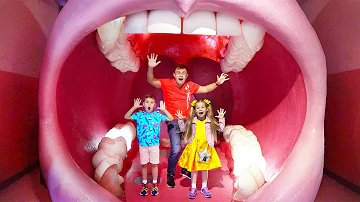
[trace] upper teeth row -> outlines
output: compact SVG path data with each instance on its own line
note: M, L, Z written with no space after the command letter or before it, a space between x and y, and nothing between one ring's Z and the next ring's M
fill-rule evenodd
M98 32L97 39L99 48L113 66L123 72L130 71L137 72L140 66L140 60L131 48L131 44L127 39L127 33L181 33L181 17L172 11L166 10L154 10L150 11L144 11L136 13L123 17L117 19L105 24L98 28ZM220 61L220 65L223 72L227 72L232 71L237 72L242 71L258 50L260 50L263 44L263 40L265 32L261 27L245 21L240 22L240 20L228 15L220 13L215 14L210 11L196 11L184 20L182 28L184 34L188 34L223 35L232 36L225 53L225 57Z
M219 35L232 36L241 35L240 20L231 16L221 13L215 13L211 11L196 11L186 18L184 18L183 25L181 27L181 17L174 12L169 10L152 10L150 11L144 11L132 14L126 16L126 20L124 28L124 33L169 33L180 34L181 32L185 34Z

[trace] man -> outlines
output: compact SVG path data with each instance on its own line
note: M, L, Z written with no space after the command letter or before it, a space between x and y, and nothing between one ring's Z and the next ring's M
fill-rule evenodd
M168 132L170 140L171 146L171 151L168 159L167 178L167 186L171 188L175 188L174 176L181 149L181 143L180 130L176 116L176 111L179 110L183 112L183 116L187 117L189 116L191 99L193 94L202 93L207 93L212 91L229 79L227 74L222 73L219 78L218 75L216 82L210 84L205 86L200 86L200 85L190 81L186 82L188 75L186 66L181 64L177 65L173 74L174 79L164 78L166 79L155 79L153 72L153 68L157 66L161 61L156 61L158 56L153 53L149 56L151 57L147 56L148 60L148 64L147 81L153 86L157 88L162 88L164 100L167 105L167 109L174 118L174 121L167 121ZM181 174L191 179L191 173L186 170L182 169Z

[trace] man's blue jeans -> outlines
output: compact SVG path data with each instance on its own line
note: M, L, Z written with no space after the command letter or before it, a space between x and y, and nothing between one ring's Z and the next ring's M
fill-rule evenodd
M170 154L168 158L168 165L167 174L170 175L174 176L176 170L176 166L180 155L181 147L181 134L180 129L178 124L178 120L172 120L174 121L165 122L167 123L168 131L169 136L171 145L171 150Z

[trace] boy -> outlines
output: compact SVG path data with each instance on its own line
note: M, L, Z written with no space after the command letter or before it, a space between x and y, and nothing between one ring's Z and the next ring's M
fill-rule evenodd
M156 99L154 95L148 93L144 98L143 106L141 104L141 98L134 99L134 106L125 114L124 118L130 120L134 120L138 123L136 127L139 146L140 162L142 166L142 179L143 185L142 189L140 193L141 196L146 196L148 191L147 184L147 165L150 161L152 167L153 187L152 188L151 195L155 196L158 195L158 185L157 185L159 157L159 147L160 125L161 121L172 121L173 119L172 115L166 110L164 101L160 101L160 109L165 115L162 114L157 111L153 111L156 106ZM135 110L144 106L145 111L140 111L133 114Z

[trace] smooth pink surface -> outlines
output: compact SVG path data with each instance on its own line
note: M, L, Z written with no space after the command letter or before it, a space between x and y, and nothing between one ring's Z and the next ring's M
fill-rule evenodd
M360 14L357 9L360 5L360 1L329 1L317 16L313 23L313 26L317 33L324 49L327 58L328 80L328 92L325 123L325 168L330 171L359 186L360 186L360 149L359 145L360 137L360 110L359 106L360 100L360 85L359 81L360 75L360 59L359 55L360 39L360 29L359 22ZM333 25L336 25L335 30Z
M0 158L2 161L0 168L0 183L11 177L31 165L35 164L38 160L38 144L37 140L38 132L38 107L37 103L38 93L38 79L7 72L0 71L0 80L1 84L0 97L0 121L1 125L0 130L1 137L0 146Z
M328 80L327 114L325 120L326 125L325 126L325 136L327 140L325 143L326 148L325 163L325 168L351 182L360 187L360 155L360 150L359 144L360 140L359 127L360 115L359 116L360 108L359 104L360 100L360 69L328 75Z
M346 71L359 69L360 57L357 57L359 53L360 40L359 35L360 31L359 20L360 15L357 8L360 8L360 1L346 1L342 2L334 1L329 1L324 7L315 20L314 19L313 25L318 35L324 49L324 51L327 57L327 68L328 74L340 73ZM332 29L330 25L336 25L336 29Z
M117 17L141 10L154 9L170 9L186 15L191 1L151 1L150 5L148 1L109 1L105 4L101 1L88 1L85 8L80 1L73 0L68 3L60 14L49 39L41 73L39 102L40 108L40 153L41 167L53 201L76 200L92 200L111 201L117 199L101 188L88 176L91 163L85 164L97 142L96 138L103 134L120 115L115 114L131 106L130 87L142 88L141 84L121 83L130 76L122 77L120 73L114 75L108 73L117 70L102 66L94 50L75 51L63 66L70 53L81 40L98 26ZM269 175L279 172L277 176L258 191L249 200L265 201L271 199L279 201L314 201L321 180L323 161L323 126L325 99L325 61L321 47L312 28L295 1L237 1L237 3L212 1L197 3L191 10L199 9L230 13L238 17L263 26L269 34L282 44L294 58L302 73L302 78L294 64L284 53L279 55L279 60L289 61L283 67L288 67L287 78L280 77L281 82L289 82L269 95L279 95L267 100L274 102L273 108L267 105L259 111L266 112L262 117L256 112L252 113L259 117L251 123L255 134L259 133L259 139L264 137L265 150L268 149L268 153L264 153L271 168ZM251 89L261 89L261 84L272 81L265 79L249 86L249 94L243 93L241 84L246 87L251 81L240 82L239 78L234 83L230 83L231 93L238 96L248 96L254 93ZM116 101L128 95L128 99L121 103L117 111L108 113ZM254 67L254 77L262 74L262 69ZM92 42L86 42L89 38L81 43L85 46L95 44L95 36ZM107 97L112 89L118 97ZM265 61L258 64L265 66L273 64ZM236 122L239 117L233 114L232 121ZM90 60L96 67L89 65L86 60ZM202 76L211 81L213 76ZM239 74L230 76L237 78L243 76ZM233 104L235 110L239 110L237 104ZM272 71L280 67L274 65ZM88 54L93 58L83 57ZM296 144L291 151L292 143ZM180 4L180 10L175 4ZM251 99L261 99L256 96ZM77 98L71 98L72 94ZM120 87L124 89L119 92ZM84 159L79 158L84 155ZM278 155L282 155L278 160Z
M0 4L0 105L0 135L1 139L0 144L0 158L2 161L0 168L0 183L12 177L19 172L28 167L38 162L38 136L39 128L38 108L37 99L38 101L39 72L46 42L46 38L37 20L34 15L27 6L25 1L1 1ZM40 7L38 3L32 7ZM50 8L47 12L54 12Z
M11 72L31 77L38 78L39 76L39 72L46 42L45 36L38 23L31 12L24 3L20 1L12 2L9 1L1 4L3 4L0 9L0 30L1 30L0 51L1 60L0 61L0 70Z

